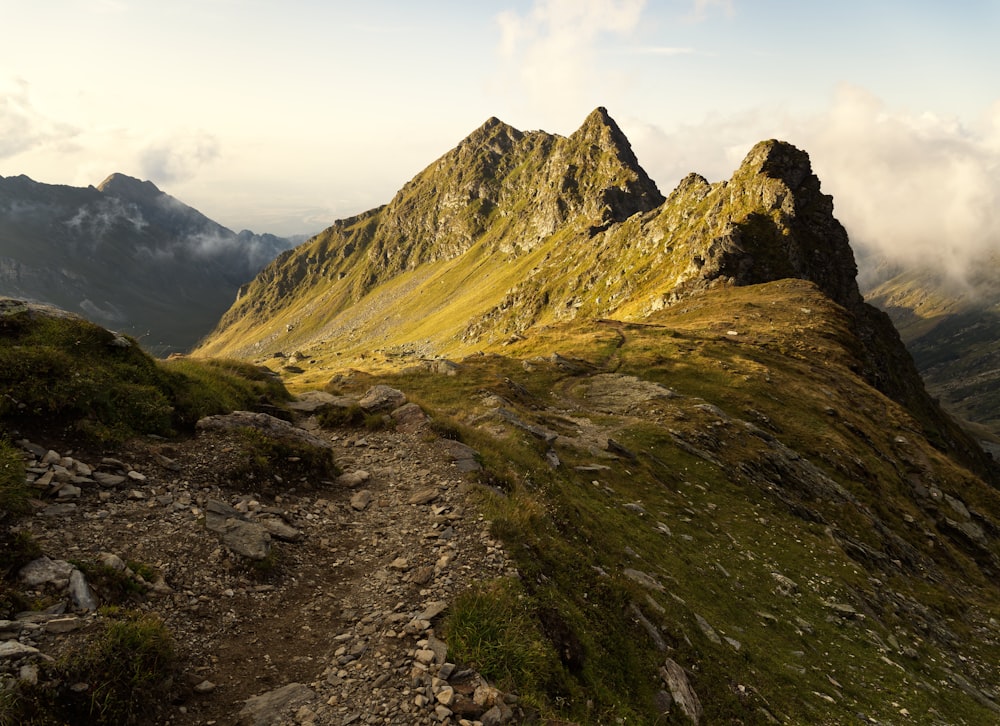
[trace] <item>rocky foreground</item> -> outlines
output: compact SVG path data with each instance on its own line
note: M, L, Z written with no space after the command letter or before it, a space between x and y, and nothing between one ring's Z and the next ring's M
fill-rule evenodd
M19 614L15 620L0 622L0 672L4 678L39 679L39 662L58 657L99 625L103 594L74 563L91 563L117 569L142 586L128 606L159 614L173 635L182 665L171 705L160 706L152 722L171 724L500 724L517 718L521 710L514 695L499 692L473 671L451 660L439 627L453 597L472 583L511 574L511 563L473 506L465 472L478 466L470 448L432 435L420 410L411 404L395 411L395 426L382 431L320 429L312 411L329 400L313 398L299 403L298 427L262 414L236 414L203 422L196 437L183 442L133 441L113 457L68 450L55 441L19 439L38 497L35 513L20 525L40 544L44 554L19 573L43 609ZM336 481L248 482L243 487L228 481L225 471L236 466L235 432L249 424L330 446L343 473ZM69 686L78 693L91 687L83 681Z

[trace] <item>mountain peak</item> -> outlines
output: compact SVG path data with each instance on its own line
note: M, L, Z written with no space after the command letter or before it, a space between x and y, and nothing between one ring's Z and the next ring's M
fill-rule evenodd
M737 173L759 174L782 181L793 190L799 187L805 181L814 177L808 153L787 142L773 139L756 143L748 153ZM815 183L818 189L818 178Z
M604 107L598 107L588 115L581 126L570 138L572 139L587 140L604 148L614 149L619 152L619 158L623 161L627 161L628 165L638 167L639 163L632 150L630 142L617 124Z
M158 197L164 193L150 181L145 181L117 172L110 175L98 185L97 189L103 193L129 200L146 200Z

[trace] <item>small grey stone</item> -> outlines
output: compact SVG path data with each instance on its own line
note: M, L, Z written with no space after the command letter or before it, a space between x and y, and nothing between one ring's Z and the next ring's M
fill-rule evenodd
M93 611L97 609L98 605L92 594L84 576L80 570L74 569L71 574L69 580L69 594L72 602L75 609L83 611Z
M350 504L352 508L358 511L364 511L373 500L373 493L369 490L363 489L358 491L351 497Z

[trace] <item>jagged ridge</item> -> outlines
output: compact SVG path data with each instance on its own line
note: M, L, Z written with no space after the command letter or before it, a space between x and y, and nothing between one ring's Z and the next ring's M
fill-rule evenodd
M856 282L857 268L845 229L833 215L833 200L823 193L805 152L777 139L755 144L729 181L712 184L694 174L684 179L665 201L642 170L622 132L601 107L568 139L539 132L522 133L493 118L405 186L387 206L338 224L264 270L224 318L201 352L263 358L282 347L309 348L309 356L339 367L379 349L451 356L502 345L536 327L577 317L639 319L714 286L758 284L790 277L809 280L853 316L863 374L872 385L917 413L940 447L957 452L979 472L990 470L991 462L928 398L914 366L887 317L864 303Z

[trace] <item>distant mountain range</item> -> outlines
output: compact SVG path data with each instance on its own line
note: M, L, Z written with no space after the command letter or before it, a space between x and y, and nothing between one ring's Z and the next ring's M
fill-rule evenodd
M0 178L0 294L54 304L139 339L145 348L158 354L187 350L206 334L235 298L238 289L279 253L293 245L296 240L245 231L235 233L158 189L153 183L114 173L98 186L82 188L38 183L25 176Z
M980 434L988 448L1000 457L1000 256L993 254L978 261L973 275L958 282L939 271L920 266L905 270L890 270L874 281L865 292L868 300L889 314L911 353L928 389L950 411L964 420L986 428Z

